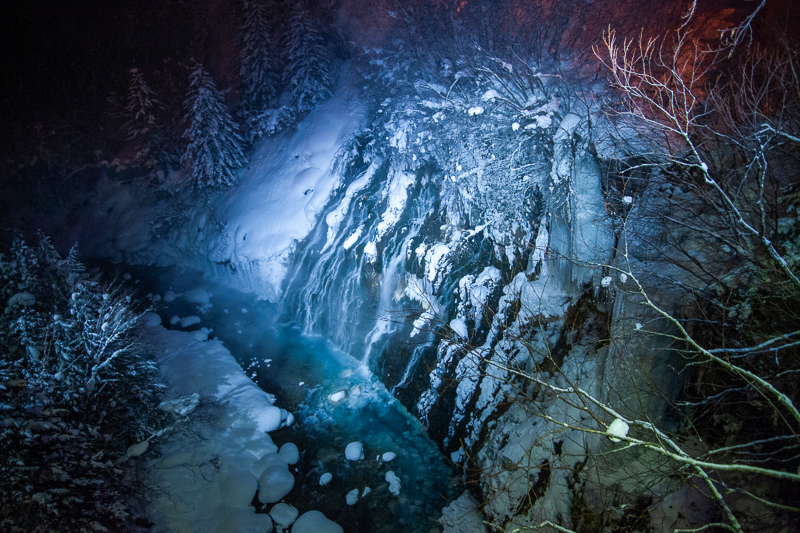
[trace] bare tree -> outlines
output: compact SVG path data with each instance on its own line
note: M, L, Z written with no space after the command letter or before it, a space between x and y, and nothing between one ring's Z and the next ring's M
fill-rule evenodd
M800 143L800 82L797 49L787 44L736 49L742 39L712 49L693 39L687 25L662 38L618 41L612 30L594 52L607 68L620 100L609 111L611 121L621 126L622 151L629 155L608 178L606 206L618 233L614 261L579 265L601 272L598 285L587 290L603 346L577 364L544 340L553 336L553 328L531 300L524 302L525 287L503 293L528 319L528 327L506 328L502 337L528 349L524 357L494 357L466 342L457 330L453 342L475 362L474 371L507 384L503 394L549 425L508 467L528 476L532 495L541 479L558 468L572 470L568 478L588 490L604 483L591 480L590 468L607 473L616 456L621 467L633 462L653 464L648 483L671 478L712 503L718 511L681 524L685 531L778 529L800 521L797 493L800 482L800 390L796 379L800 369L800 227L797 220ZM572 460L562 459L559 464L536 461L535 446L565 448L573 442ZM661 368L675 370L678 387L658 382L655 351L665 354ZM553 511L536 525L518 529L569 530ZM601 356L607 358L599 383L584 377ZM586 330L566 320L572 344ZM573 501L572 527L589 530L598 525L578 522ZM489 480L484 483L491 497L505 490ZM655 408L669 405L670 417ZM736 32L749 31L750 18Z

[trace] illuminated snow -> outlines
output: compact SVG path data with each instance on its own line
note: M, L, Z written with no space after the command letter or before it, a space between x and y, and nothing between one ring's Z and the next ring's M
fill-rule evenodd
M626 437L629 431L629 425L625 422L620 419L615 419L608 427L606 432L612 442L620 442L620 439Z
M357 96L358 89L354 76L341 83L334 96L317 107L301 122L293 135L280 135L266 139L257 147L249 165L243 171L238 185L222 195L214 208L225 229L221 232L212 231L206 247L209 259L213 262L240 265L249 272L246 289L255 290L262 298L275 299L281 294L281 287L295 243L308 235L342 177L334 167L338 150L356 130L364 116L364 106Z

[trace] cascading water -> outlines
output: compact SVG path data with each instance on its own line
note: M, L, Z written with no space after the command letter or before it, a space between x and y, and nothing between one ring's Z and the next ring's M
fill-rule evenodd
M330 231L331 225L321 224L314 230L299 253L295 269L287 286L284 312L303 326L305 331L324 335L372 371L376 370L376 360L393 334L407 322L409 301L405 293L406 273L415 271L412 256L414 244L420 242L437 212L437 190L422 170L416 178L421 183L411 188L405 209L394 223L398 229L377 245L375 239L385 218L377 216L371 207L380 203L390 165L386 163L369 165L353 181L358 187L349 187L340 202L334 202L324 218L330 223L337 216L336 233ZM414 369L404 366L400 378L407 377ZM359 193L358 199L352 199L355 192ZM370 246L375 246L375 253L371 253Z
M164 324L183 329L207 328L212 336L221 340L251 378L264 390L274 395L282 408L293 414L295 424L270 433L275 444L295 443L300 451L300 460L293 468L296 486L283 500L302 510L313 509L320 510L350 531L369 531L380 533L403 531L426 533L439 517L440 509L456 496L454 471L427 435L424 428L355 357L339 350L320 336L309 336L293 325L279 323L278 305L221 287L205 280L197 273L130 267L129 271L158 297L158 309ZM348 444L356 441L363 444L364 458L358 461L346 460L345 451ZM353 491L359 495L355 505L346 504L345 495ZM400 488L393 492L387 478L391 471ZM197 293L208 295L201 305L189 295ZM322 474L332 474L330 483L321 483Z

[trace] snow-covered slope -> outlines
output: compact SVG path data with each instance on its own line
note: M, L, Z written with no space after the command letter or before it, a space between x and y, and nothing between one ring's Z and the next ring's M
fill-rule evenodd
M209 233L206 253L212 264L221 265L220 273L236 273L232 276L221 276L222 280L271 300L280 296L282 282L287 271L289 258L296 242L305 238L313 227L336 186L341 182L341 174L335 167L337 153L357 129L364 117L364 104L358 96L357 76L344 67L342 71L343 79L334 95L308 115L299 125L297 131L267 139L258 148L240 178L240 183L217 200L212 211L224 229L218 233L219 225L207 224Z

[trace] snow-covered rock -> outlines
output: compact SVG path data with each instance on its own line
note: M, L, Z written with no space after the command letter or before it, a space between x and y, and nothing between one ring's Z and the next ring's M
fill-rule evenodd
M195 315L192 315L185 317L180 320L180 326L183 328L187 328L200 323L201 321L200 317Z
M258 478L268 467L279 466L288 470L288 464L284 458L277 452L277 446L275 450L265 454L250 466L250 471Z
M292 533L344 533L343 528L334 522L330 520L322 513L318 511L308 511L299 517L294 524L292 529Z
M355 441L357 442L352 442L347 445L345 451L345 456L347 460L352 461L358 461L364 459L363 443Z
M328 396L329 401L332 403L340 403L348 397L349 393L347 389L342 389Z
M385 480L389 485L389 489L390 493L396 496L399 496L401 488L401 483L399 477L391 470L386 472L385 476Z
M439 523L443 526L443 533L483 533L487 530L480 513L480 504L469 492L465 491L460 497L442 510L442 516Z
M299 515L298 509L286 503L278 503L270 509L269 514L276 526L276 528L283 529L289 528L297 519Z
M171 413L177 416L182 417L187 415L194 411L200 402L199 394L195 392L186 397L178 398L161 402L158 406L160 410Z
M274 503L279 501L289 493L293 489L295 482L293 474L285 467L278 465L267 467L259 477L259 489L258 498L261 503Z
M287 464L292 465L296 464L299 460L300 457L298 448L295 444L291 443L286 443L282 445L279 451L279 456L286 461Z
M394 460L397 456L398 455L394 452L386 452L381 455L381 460L384 462L390 462Z
M333 476L330 472L326 472L321 475L319 480L319 484L320 486L324 486L328 484L332 481Z
M148 312L143 315L143 326L147 327L151 327L160 326L162 321L161 317L156 313L152 312Z
M460 339L465 340L469 340L469 333L466 322L462 319L458 318L451 321L449 325L451 329Z
M206 289L202 288L196 288L186 291L183 295L183 299L190 303L203 304L208 304L210 301L211 295Z

